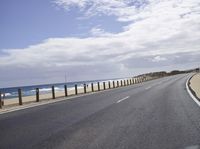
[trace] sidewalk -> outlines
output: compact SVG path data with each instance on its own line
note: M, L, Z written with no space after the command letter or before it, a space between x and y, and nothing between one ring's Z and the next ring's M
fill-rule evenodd
M195 75L190 79L190 87L193 91L193 92L195 95L199 100L200 102L200 73L199 73Z

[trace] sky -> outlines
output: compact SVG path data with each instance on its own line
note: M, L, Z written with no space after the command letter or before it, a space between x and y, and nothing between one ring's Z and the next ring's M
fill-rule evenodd
M74 81L100 79L117 78L137 75L143 73L158 71L170 71L176 69L180 70L194 68L200 66L200 0L16 0L0 0L0 87L5 87L63 82L65 81L65 73L67 76L67 81Z

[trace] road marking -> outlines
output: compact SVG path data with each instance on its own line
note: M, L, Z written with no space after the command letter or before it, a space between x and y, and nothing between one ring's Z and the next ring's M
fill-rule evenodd
M145 88L146 90L150 89L155 86L159 85L163 83L163 81L156 83L152 85Z
M158 82L157 85L159 85L163 82Z
M109 91L111 90L101 90L103 91L96 92L92 92L87 94L83 94L72 96L66 97L68 98L64 97L57 98L53 100L51 100L38 102L34 102L29 104L25 104L20 106L14 106L10 108L0 109L0 115L3 114L12 112L17 111L18 111L31 108L37 107L41 106L55 103L64 101L69 100L70 100L86 96L95 95L93 94L98 94Z
M194 145L190 146L188 146L184 149L199 149L200 146L198 145Z
M191 92L188 86L189 79L191 78L191 77L187 79L186 83L186 87L187 91L192 99L196 102L198 106L200 106L200 102L199 102L197 98L196 100L196 98Z
M148 86L150 87L144 88L147 90L151 88L152 88L152 86Z
M117 103L119 103L129 98L131 96L128 96L124 98L117 101Z

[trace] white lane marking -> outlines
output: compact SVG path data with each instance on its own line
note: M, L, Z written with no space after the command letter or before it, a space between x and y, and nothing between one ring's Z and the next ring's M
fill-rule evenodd
M187 91L192 99L196 102L198 106L200 106L200 102L199 102L197 98L196 100L196 98L191 92L188 86L189 79L191 78L191 77L187 79L186 83L186 87Z
M159 83L156 84L159 85L163 82L159 82Z
M131 96L128 96L124 98L117 101L117 103L119 103L129 98Z
M199 149L200 146L198 145L191 145L193 146L188 146L184 148L186 149Z
M163 83L163 81L156 83L145 88L146 90L150 89L155 86L159 85Z
M71 96L67 97L68 98L64 97L57 98L53 100L51 99L52 100L38 102L32 103L26 105L26 104L19 106L14 106L10 108L0 109L0 115L3 114L12 112L17 111L18 111L31 108L36 107L37 107L50 104L64 101L69 100L75 99L81 97L88 96L101 93L103 92L110 91L108 90L103 90L99 92L93 92L86 94Z
M150 87L144 88L147 90L151 88L152 88L152 86L148 86Z

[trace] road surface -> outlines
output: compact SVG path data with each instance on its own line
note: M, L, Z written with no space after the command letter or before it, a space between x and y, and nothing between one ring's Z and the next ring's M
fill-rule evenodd
M183 74L150 81L126 87L106 91L80 97L73 99L41 106L0 115L0 149L27 149L31 148L36 149L117 149L200 149L200 108L189 96L185 88L185 83L190 75Z

